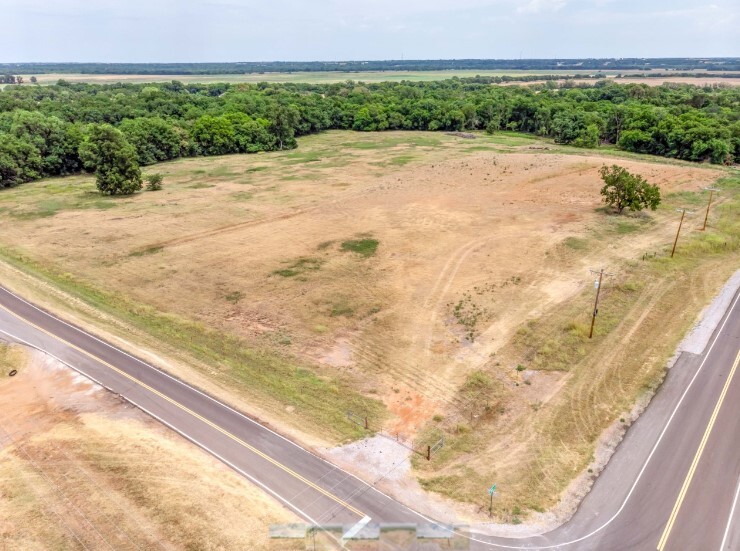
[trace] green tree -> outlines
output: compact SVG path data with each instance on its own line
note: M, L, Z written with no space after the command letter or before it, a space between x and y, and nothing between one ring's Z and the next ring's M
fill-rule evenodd
M142 166L179 157L181 153L181 138L174 126L162 118L154 117L152 118L140 118L124 120L119 127L129 142L136 148L138 161Z
M9 131L17 137L33 144L40 153L42 160L41 172L43 176L60 175L65 175L80 171L80 161L77 150L81 139L76 128L54 116L47 116L35 111L18 110L13 113Z
M38 150L32 143L9 135L0 134L0 189L13 186L39 178L41 173L42 160Z
M237 152L237 145L235 131L232 122L227 118L223 116L216 117L207 115L198 119L195 124L192 131L192 136L202 153L208 155L220 155Z
M292 105L287 106L280 104L275 108L272 118L272 123L270 129L277 139L279 149L281 150L286 147L291 148L295 147L295 127L299 119L299 113L297 108Z
M108 124L92 126L86 139L80 146L79 153L86 169L95 172L97 185L100 192L106 195L128 195L140 190L142 186L141 172L137 160L136 150L125 138L119 130Z
M646 207L655 211L661 200L659 186L650 184L640 175L632 174L624 168L617 165L611 167L602 166L600 174L604 184L600 192L606 204L612 207L621 214L625 208L634 211L639 211Z

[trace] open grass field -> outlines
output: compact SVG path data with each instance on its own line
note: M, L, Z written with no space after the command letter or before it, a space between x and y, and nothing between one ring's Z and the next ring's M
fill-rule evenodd
M0 345L0 362L13 356L19 375L0 378L0 403L6 405L0 428L0 549L46 550L111 549L119 550L158 549L176 550L269 549L268 525L298 521L294 515L222 464L139 411L61 365L35 352L26 355L21 348Z
M54 84L60 79L72 82L81 82L101 84L109 84L121 82L129 83L166 82L177 80L186 83L214 83L218 82L237 83L250 83L264 82L283 83L287 82L323 84L341 82L349 80L368 82L433 81L456 77L495 76L546 75L560 74L564 76L583 74L593 74L595 71L518 71L451 70L447 71L379 71L357 72L310 72L219 75L122 75L64 74L44 74L36 75L39 84ZM717 84L730 85L740 85L740 78L718 78L702 77L702 72L696 71L696 77L676 77L668 73L661 77L641 78L617 78L614 82L627 83L643 83L654 86L669 82L694 84L700 86ZM618 73L627 74L640 73L638 71L603 71L602 74L613 79ZM507 85L527 85L533 82L511 82ZM574 81L580 83L594 83L590 78ZM24 75L26 83L32 75Z
M92 307L101 316L95 324L176 359L178 374L261 416L304 441L325 443L358 437L362 432L343 419L347 409L369 413L373 425L427 442L444 434L448 443L432 463L416 465L425 487L474 504L485 499L483 480L496 480L503 489L496 513L505 521L556 505L569 483L590 465L599 435L660 381L665 361L692 320L738 263L738 177L732 170L618 153L610 148L589 151L560 147L530 136L505 133L468 139L437 133L358 133L338 131L302 138L297 150L264 154L184 159L149 168L165 175L164 190L122 198L99 197L91 175L34 182L0 192L0 256L3 279L48 303L52 286L69 294L53 298L54 307L90 322ZM616 162L660 185L666 201L656 213L617 217L600 210L598 167ZM698 234L699 216L688 219L675 261L664 258L678 222L674 207L700 208L706 198L697 190L719 179L724 190L710 219L710 231ZM589 268L603 267L615 275L606 278L595 339L586 338L594 286ZM46 282L31 286L20 271Z

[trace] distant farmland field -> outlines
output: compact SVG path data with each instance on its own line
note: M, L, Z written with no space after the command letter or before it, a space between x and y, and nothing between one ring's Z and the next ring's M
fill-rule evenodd
M224 82L231 83L254 82L270 82L331 83L351 80L368 82L399 81L433 81L456 77L495 76L552 75L566 76L591 75L595 71L528 71L522 70L496 71L474 70L446 70L442 71L388 71L354 72L311 72L216 75L136 75L82 74L41 74L36 76L40 84L53 84L62 79L72 82L107 84L119 82L135 83L180 81L186 83L207 83ZM696 71L696 77L672 76L669 72L663 76L644 78L620 78L614 80L623 83L643 83L654 86L667 82L675 82L693 84L700 86L717 84L740 85L740 78L705 77L706 72ZM608 78L614 78L621 71L605 71L601 73ZM594 83L593 79L575 79L574 82ZM517 84L524 85L534 82L514 82L504 84L513 85ZM32 74L24 75L26 83ZM636 71L622 71L627 75ZM737 73L726 73L731 76Z

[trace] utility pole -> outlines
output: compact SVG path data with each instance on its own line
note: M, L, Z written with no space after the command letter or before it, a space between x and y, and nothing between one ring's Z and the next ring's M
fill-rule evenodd
M688 212L691 214L693 213L684 208L676 209L677 212L681 212L681 217L675 238L671 254L671 258L673 258L675 253L676 248L683 221L686 213Z
M604 271L603 268L598 272L599 277L597 285L596 294L590 329L589 338L592 339L595 322L598 311L598 302L600 294L601 286Z
M701 231L705 231L706 227L711 204L712 203L713 193L721 191L719 188L705 187L703 190L710 191L708 203L705 216L704 222Z
M599 270L589 270L593 273L598 275L599 279L595 283L596 290L596 294L590 329L589 338L590 339L592 338L595 324L596 317L598 313L598 303L600 295L601 286L604 275L612 275L614 274L605 273L603 267Z

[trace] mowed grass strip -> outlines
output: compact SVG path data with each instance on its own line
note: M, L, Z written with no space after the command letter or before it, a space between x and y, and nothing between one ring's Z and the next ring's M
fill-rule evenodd
M14 249L0 247L0 259L36 277L46 281L102 312L113 316L172 346L185 351L212 369L207 374L248 397L253 397L275 409L283 411L288 407L292 408L296 426L338 441L360 438L366 432L347 420L347 411L363 411L379 426L387 413L381 401L364 396L351 387L350 382L340 377L321 376L294 358L268 350L251 347L241 338L174 315L160 312L151 307L114 293L104 291L50 265L36 262Z

